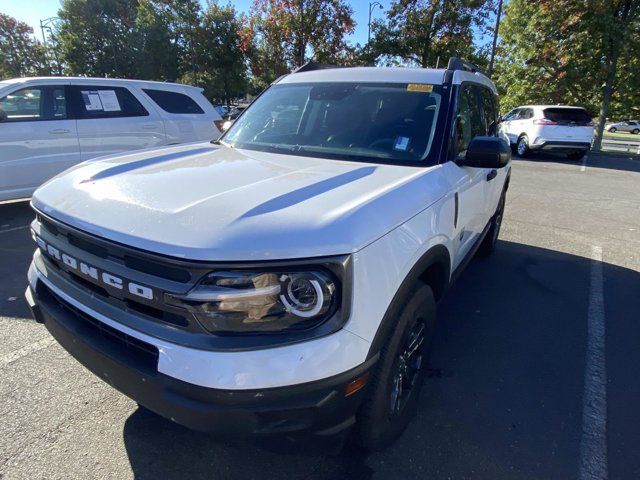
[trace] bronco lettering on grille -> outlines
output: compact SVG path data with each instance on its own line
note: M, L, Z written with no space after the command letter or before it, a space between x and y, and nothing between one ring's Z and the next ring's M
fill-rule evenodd
M150 300L154 300L154 292L152 288L129 281L105 271L99 271L99 269L75 258L45 242L42 238L34 234L35 241L43 252L53 259L63 262L68 268L77 272L97 282L119 290L124 290L133 295Z

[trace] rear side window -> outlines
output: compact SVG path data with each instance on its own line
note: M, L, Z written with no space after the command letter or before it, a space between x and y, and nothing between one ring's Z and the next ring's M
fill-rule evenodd
M455 145L456 149L455 152L457 158L462 158L466 153L467 148L472 139L477 136L486 135L485 125L484 125L481 112L480 98L477 94L477 88L471 85L464 85L461 90L459 95L455 130L456 140Z
M72 87L74 103L74 107L78 118L83 119L110 118L127 117L148 116L148 112L129 90L123 87L101 86L88 85L86 86L76 86Z
M179 114L204 114L204 112L200 106L189 96L181 93L162 90L150 89L142 89L161 109L168 113Z
M43 86L41 87L35 87L25 88L9 94L0 99L0 121L11 122L67 119L65 90L64 86Z
M492 91L486 88L480 87L481 99L482 99L483 119L486 135L493 136L496 134L497 117L497 111L495 99Z
M582 123L588 123L592 121L586 110L580 108L546 108L543 112L545 118L559 124Z

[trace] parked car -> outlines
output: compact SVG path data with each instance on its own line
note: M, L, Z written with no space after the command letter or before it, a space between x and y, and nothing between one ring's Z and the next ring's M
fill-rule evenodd
M605 128L608 132L612 133L621 132L629 132L635 134L640 134L640 122L636 121L623 121L621 122L606 124Z
M101 156L147 148L214 139L219 136L222 125L221 117L201 93L203 89L179 84L119 79L50 77L52 78L20 78L0 82L0 201L28 197L41 184L66 169L82 161Z
M594 131L592 119L584 108L570 106L548 105L529 105L515 108L501 118L500 130L508 136L511 144L521 157L525 157L535 151L546 151L566 153L567 157L571 159L581 159L589 150L593 139Z
M228 130L233 123L246 108L246 106L233 106L225 117L225 121L222 125L222 131L224 132Z
M220 116L223 118L229 114L231 108L229 106L225 105L214 105L214 107Z
M190 428L232 435L315 435L322 439L352 433L356 441L369 449L381 449L400 435L414 415L427 367L430 344L436 323L436 304L476 251L489 254L496 248L510 176L510 147L497 133L498 108L496 86L472 65L452 58L447 69L387 68L324 68L311 64L278 80L255 101L218 142L173 147L95 161L69 171L38 189L31 200L37 216L31 228L37 248L28 276L27 298L35 317L78 361L149 410Z

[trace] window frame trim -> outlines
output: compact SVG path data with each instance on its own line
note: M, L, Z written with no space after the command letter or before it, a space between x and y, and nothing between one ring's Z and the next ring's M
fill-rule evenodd
M43 98L45 102L49 99L52 100L51 94L51 90L57 88L62 88L65 93L65 102L66 116L63 118L45 118L41 117L37 118L11 119L7 119L0 122L0 124L33 122L54 122L68 120L75 120L75 117L70 112L69 92L67 91L68 84L46 84L40 85L24 86L6 93L0 100L4 99L8 96L24 90L30 90L41 89L41 98Z

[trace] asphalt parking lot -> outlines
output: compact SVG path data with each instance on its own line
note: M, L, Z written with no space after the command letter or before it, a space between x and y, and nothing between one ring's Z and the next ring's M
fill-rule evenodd
M32 216L26 203L0 205L0 479L71 478L206 479L448 479L472 478L559 479L588 478L583 471L585 461L597 470L605 466L611 479L640 479L640 347L640 158L591 155L585 163L547 156L514 161L511 186L499 245L492 258L474 260L439 306L439 322L428 376L417 416L398 443L385 452L367 455L350 449L337 456L315 451L279 452L247 444L224 444L146 413L85 370L50 339L43 326L31 321L23 296L26 272L33 248L27 226ZM593 320L603 323L594 341ZM596 378L584 373L595 366Z

